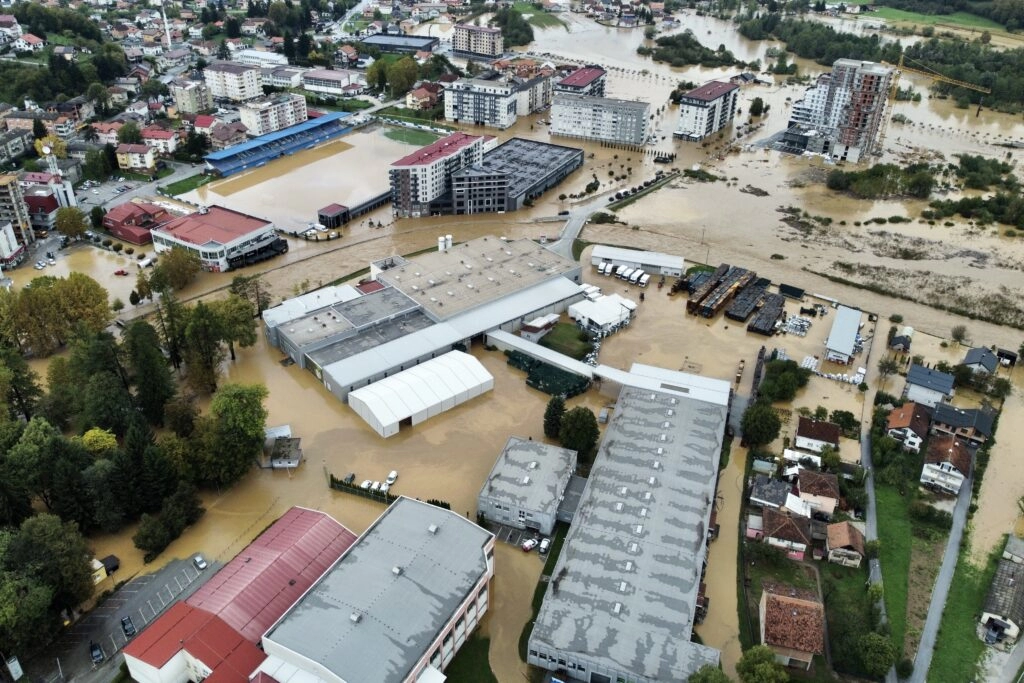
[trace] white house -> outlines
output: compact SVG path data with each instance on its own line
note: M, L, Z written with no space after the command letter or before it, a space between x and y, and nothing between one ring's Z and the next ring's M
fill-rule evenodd
M34 52L43 50L46 46L46 42L42 39L30 33L24 33L12 42L12 48L17 52L22 52L29 51Z
M971 464L971 454L959 440L952 436L936 436L930 441L926 454L920 481L925 487L954 495L958 495L963 484L970 472Z
M918 453L929 428L930 412L926 406L909 401L900 406L895 408L890 412L887 421L887 434L902 443L904 450Z
M819 453L826 447L831 447L838 450L841 431L838 425L801 416L799 420L794 443L796 448Z
M926 368L915 363L910 366L906 379L906 386L904 390L904 398L934 408L938 403L947 401L953 397L954 391L954 377L947 373L941 372L932 368Z

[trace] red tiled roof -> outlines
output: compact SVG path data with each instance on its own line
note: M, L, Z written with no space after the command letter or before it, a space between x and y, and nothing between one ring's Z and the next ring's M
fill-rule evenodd
M298 599L356 540L356 535L326 514L294 506L210 579L186 601L188 605L206 610L218 616L250 642L258 643L263 635Z
M142 144L121 144L116 149L116 154L144 154L149 151L149 147Z
M684 97L708 101L712 101L731 91L739 88L737 84L716 81L712 81L686 93Z
M824 609L820 601L806 600L773 593L765 591L764 640L765 644L806 653L824 654Z
M816 471L805 469L800 469L798 485L801 494L806 493L812 495L832 498L838 500L840 496L840 491L837 477L835 474L815 472Z
M57 198L49 191L45 193L33 194L26 193L24 199L30 214L40 214L38 213L49 214L55 212L60 208Z
M167 214L166 210L156 205L144 202L131 202L129 201L116 206L110 209L104 216L104 224L108 220L114 223L122 223L133 218L137 220L140 218L156 216L162 213Z
M194 127L199 128L209 128L215 123L215 118L211 115L199 115L195 117L194 123Z
M863 556L865 553L865 539L861 531L847 521L837 523L828 525L827 530L827 544L829 549L844 548L851 548Z
M929 410L926 406L912 402L906 402L901 406L893 409L888 415L887 430L909 428L918 436L923 438L927 431L930 420Z
M468 146L480 139L480 136L457 132L422 148L392 163L393 167L427 165L440 159L454 154L463 148Z
M763 527L765 538L774 538L807 545L811 545L810 523L807 518L799 517L794 517L766 508L763 512Z
M177 239L197 245L203 245L213 242L224 244L269 225L269 221L217 206L211 206L205 214L195 213L180 217L161 227L160 232L171 235Z
M581 67L567 76L559 82L559 86L576 87L585 87L607 72L601 67Z
M337 203L333 203L321 208L318 212L319 215L329 215L327 216L336 215L348 211L348 207Z
M144 140L146 138L159 139L171 139L176 136L176 132L153 127L142 129L141 134Z
M802 437L831 444L838 445L841 431L838 425L801 416L799 419L796 435Z
M948 436L934 436L929 443L924 462L931 464L940 464L944 462L949 462L960 472L965 476L969 475L971 463L971 455L959 440L951 435Z

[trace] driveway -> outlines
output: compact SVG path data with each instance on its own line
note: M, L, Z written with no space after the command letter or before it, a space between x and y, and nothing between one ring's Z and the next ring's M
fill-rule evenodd
M74 679L92 683L99 683L111 680L122 660L120 653L128 641L121 628L121 617L130 616L138 632L142 631L154 618L179 599L185 599L198 589L221 565L212 562L202 573L194 568L190 559L176 559L155 573L135 577L69 628L52 644L45 656L29 662L24 668L32 680L51 681L62 676L66 680ZM97 667L92 664L89 651L89 642L96 642L103 649L105 661ZM97 586L98 591L109 590L119 578L116 574Z

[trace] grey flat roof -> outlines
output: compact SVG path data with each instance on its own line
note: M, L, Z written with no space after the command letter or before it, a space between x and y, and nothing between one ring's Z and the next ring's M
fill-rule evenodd
M415 310L406 314L345 337L307 354L308 358L321 368L332 364L435 325L421 310Z
M513 138L485 154L481 162L462 169L453 174L453 178L468 176L483 176L500 173L509 175L508 196L517 197L533 186L541 183L550 176L560 172L562 166L571 161L574 156L582 156L582 149L518 138Z
M350 285L330 286L286 300L279 305L263 311L262 317L266 325L272 328L290 321L301 318L315 311L323 309L339 302L350 300L361 296L360 292Z
M595 245L592 251L591 262L595 265L603 260L618 260L637 263L643 265L673 268L681 271L685 270L684 257L658 252L636 250L606 245Z
M836 312L831 330L826 343L826 349L849 356L853 355L856 342L856 336L859 330L861 315L861 310L843 306L839 306Z
M377 34L360 39L360 42L370 45L399 47L414 47L429 48L438 43L439 39L435 37L400 35Z
M480 492L479 497L508 503L523 509L540 511L553 516L557 510L562 493L560 489L574 469L577 456L575 451L513 436L509 439L495 463Z
M572 271L580 265L526 239L504 241L494 236L485 236L455 245L446 252L434 251L395 261L396 265L378 275L378 280L401 290L418 303L436 320L445 320L465 311L492 302L541 282Z
M493 535L462 516L429 504L403 497L391 505L375 522L263 638L325 667L343 680L364 683L403 682L456 610L488 572L486 548Z
M302 348L337 335L341 335L350 330L357 330L414 312L420 306L400 291L393 288L386 288L337 303L326 309L314 311L306 316L292 320L286 328L282 328L281 334L298 347Z
M624 386L619 396L614 416L607 429L529 641L557 651L584 653L594 664L660 681L684 681L704 664L718 664L719 651L690 641L728 407L725 403L703 401L671 393Z

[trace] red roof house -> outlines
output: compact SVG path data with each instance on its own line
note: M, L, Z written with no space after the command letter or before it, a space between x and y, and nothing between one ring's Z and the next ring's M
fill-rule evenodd
M173 216L161 207L145 202L126 202L113 208L104 215L103 222L103 227L119 239L139 245L151 242L151 229L158 227L173 219Z

